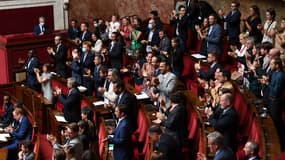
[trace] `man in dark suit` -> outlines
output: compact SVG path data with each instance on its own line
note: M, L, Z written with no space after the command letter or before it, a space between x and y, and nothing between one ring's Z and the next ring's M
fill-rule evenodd
M58 98L59 102L63 103L64 107L64 118L69 122L79 122L77 121L81 120L81 96L79 90L77 89L76 80L75 78L68 78L67 81L67 86L69 89L68 95L66 96L62 94L61 89L57 88L56 91L57 96L58 94Z
M80 29L77 25L77 20L73 19L71 20L71 24L68 29L68 37L71 39L79 38L79 37L81 33Z
M179 38L179 43L182 50L184 52L185 50L187 38L188 33L187 35L188 16L186 14L186 7L182 5L179 8L179 12L177 15L176 12L174 12L172 14L172 18L170 22L170 24L174 25L175 27L175 36Z
M221 52L222 48L222 29L220 25L218 24L217 23L217 17L213 14L209 16L209 20L210 28L208 34L209 35L205 38L207 45L207 52L214 52L218 54L218 56Z
M231 4L231 10L228 14L225 19L227 32L229 38L229 42L234 44L238 44L239 43L240 25L241 17L241 13L238 8L240 4L237 2L233 1Z
M94 55L91 51L91 42L87 41L86 41L82 43L82 52L80 56L80 64L82 76L82 82L83 86L87 88L87 95L90 96L92 95L93 91L93 83L92 78L88 76L88 72L93 73L94 67Z
M208 137L208 146L210 150L211 153L215 154L213 160L234 160L236 159L235 155L232 150L228 147L224 145L224 136L220 133L216 131L213 132L208 134L207 139ZM203 153L198 153L198 157L202 160L207 160L206 155L202 154Z
M126 105L120 104L122 105L117 105L115 108L115 114L118 119L117 127L115 129L112 134L113 135L109 135L104 141L108 140L108 142L114 144L114 151L113 149L114 160L131 160L133 153L131 141L132 131L132 125L130 121L127 117L127 112L128 109Z
M40 89L40 84L38 83L36 75L34 71L35 68L39 68L40 67L40 63L38 59L35 55L35 50L30 50L28 53L28 59L25 65L24 66L25 70L26 68L27 78L27 86L33 89L38 90Z
M55 60L56 73L60 76L62 77L66 77L66 60L67 56L66 49L62 42L63 40L61 36L55 36L54 40L56 45L55 50L51 47L48 47L47 51L49 55L51 55Z
M196 63L195 65L195 69L198 74L198 77L204 79L208 81L211 80L215 80L215 75L216 69L220 67L220 66L217 61L217 57L216 53L212 52L209 52L207 58L207 62L209 63L210 67L208 71L206 72L202 69L201 68L200 63Z
M5 132L7 132L11 134L12 136L12 140L10 144L4 147L5 148L6 148L10 151L14 151L18 149L18 143L24 140L30 140L32 135L32 126L29 121L27 117L24 115L23 110L22 108L15 108L13 112L13 116L15 120L17 123L17 127L14 128L9 126L10 127L5 128Z
M82 43L86 41L91 41L91 35L92 35L90 31L88 29L89 25L88 22L82 22L80 27L81 29L81 33L79 37L80 38L80 42Z
M184 64L183 65L183 60L184 52L181 46L180 47L181 43L179 43L179 38L177 37L175 37L171 39L171 48L170 53L168 59L170 63L172 70L172 71L177 78L180 78L183 70Z
M252 141L248 141L245 145L243 149L246 156L247 156L247 160L260 160L260 157L258 156L259 148L258 144L256 142Z
M224 93L220 98L220 104L219 109L218 107L214 113L211 109L206 109L205 112L206 113L209 120L210 124L215 130L215 131L219 131L224 137L224 145L231 148L234 151L236 151L236 139L238 124L238 116L233 106L233 97L231 93Z
M167 109L165 107L165 114L162 114L159 112L158 111L157 118L161 120L161 125L165 127L165 133L166 133L173 136L181 148L184 141L184 140L187 136L188 131L187 130L187 111L183 105L185 98L183 94L184 93L179 92L171 94L169 98L170 100L171 107Z
M161 29L159 31L159 37L160 39L159 46L153 46L152 49L154 51L158 54L164 54L165 52L167 53L170 49L170 40L167 36L166 33L167 32Z
M172 160L179 159L180 155L179 153L180 151L177 142L174 138L174 137L166 133L162 133L160 126L156 125L152 126L148 129L148 134L151 140L155 142L155 149L156 149L163 153L165 160Z
M0 124L4 127L6 127L13 122L13 113L12 115L14 108L13 110L13 105L11 101L11 96L8 95L4 95L3 98L3 111L4 111L0 116Z
M135 129L137 128L137 118L138 110L137 106L135 102L136 99L135 99L134 95L131 94L126 91L125 86L125 82L123 80L119 80L115 82L114 83L114 91L117 96L118 96L117 103L115 104L119 105L122 104L126 105L127 109L128 109L126 113L132 124L134 130Z
M122 66L122 60L123 48L123 44L119 41L118 37L119 33L117 32L113 32L111 36L111 43L110 43L108 55L110 59L110 64L112 68L115 68L120 69Z
M143 40L140 42L145 45L146 45L146 50L147 54L148 52L152 52L152 47L157 46L159 46L160 39L159 36L159 29L157 27L154 19L150 19L148 25L147 31L144 36Z
M45 35L49 33L50 33L50 31L48 27L45 23L45 17L41 16L40 18L39 16L39 24L34 27L34 35L39 36Z
M163 28L162 22L161 21L158 15L158 11L156 10L152 10L150 13L150 19L154 19L157 27L159 29Z

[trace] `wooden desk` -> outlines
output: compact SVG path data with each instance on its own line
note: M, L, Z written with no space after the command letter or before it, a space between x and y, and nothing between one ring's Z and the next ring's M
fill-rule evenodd
M0 160L6 160L8 155L8 150L5 148L0 148Z

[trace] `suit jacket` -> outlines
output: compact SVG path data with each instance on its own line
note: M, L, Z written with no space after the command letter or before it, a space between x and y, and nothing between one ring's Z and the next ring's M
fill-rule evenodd
M225 21L227 24L227 32L230 38L238 38L240 33L240 24L241 12L238 10L236 10L232 15L232 12L229 12L226 17L225 20Z
M223 111L220 107L215 111L215 113L210 116L209 119L210 124L212 125L215 130L220 132L224 137L224 142L225 146L229 147L234 151L236 151L236 137L238 125L238 117L237 112L236 112L234 107L230 107L224 114Z
M127 114L127 118L130 119L130 120L132 124L132 128L135 130L137 127L137 121L138 109L136 103L135 104L136 99L135 99L134 95L131 94L125 91L124 91L121 96L121 98L119 95L117 102L117 104L123 104L127 106L128 110Z
M269 85L268 86L269 97L271 98L278 99L282 98L282 94L284 89L285 84L284 82L285 78L285 74L281 71L276 71L272 73Z
M63 77L67 76L66 75L66 63L67 55L65 46L62 44L61 44L55 47L55 55L52 55L52 56L55 60L56 73Z
M34 89L38 89L40 87L40 83L39 85L36 75L34 71L34 68L38 68L40 67L40 63L37 57L33 57L29 59L28 60L24 67L25 67L27 74L27 86L28 86Z
M151 30L148 29L144 36L145 37L143 38L149 42L148 43L147 45L154 46L154 45L159 46L160 39L159 36L159 30L157 27L153 29L153 35L151 41L148 41L148 39L149 33L150 35Z
M230 148L226 147L222 147L224 148L219 149L216 154L213 160L235 160L236 158L233 152Z
M170 39L166 36L164 37L160 40L158 51L157 49L158 54L160 54L160 51L167 51L167 53L170 49L171 44L170 43Z
M216 70L220 65L217 63L213 64L215 65L211 65L210 70L209 68L208 72L204 72L203 69L200 69L198 75L200 77L208 81L211 80L215 80L215 74Z
M29 153L25 155L25 157L26 155L25 160L34 160L35 156L34 152L30 151L32 152L29 152ZM17 159L20 160L24 160L22 159Z
M131 123L128 118L125 118L121 120L116 128L113 133L114 135L114 137L109 139L109 142L114 144L114 148L113 152L114 158L116 160L130 160L133 154L132 151L131 136L132 138L132 130Z
M81 32L79 28L78 27L74 28L71 27L71 25L68 29L68 37L71 39L79 38L79 37L81 34Z
M77 88L73 88L69 90L69 94L66 96L62 94L58 97L58 99L62 104L63 102L64 108L64 118L69 122L77 122L81 120L81 97L80 93Z
M165 101L168 108L170 106L170 102L168 97L175 89L177 82L177 78L173 73L169 72L167 73L163 75L164 74L159 74L158 77L160 83L158 87L158 88L160 92L160 94Z
M179 156L179 152L180 152L177 142L174 138L174 137L168 134L164 133L162 133L158 142L158 150L163 153L164 157L165 155L165 160L171 160L180 159L178 158Z
M39 35L42 31L40 25L39 24L35 26L34 29L34 35L39 36ZM42 28L43 28L44 35L50 33L50 31L47 25L45 23Z
M170 21L170 25L171 24L175 26L174 32L174 36L180 37L185 43L187 39L187 30L188 26L187 28L188 22L188 16L184 16L180 19L178 18L174 18ZM177 35L176 31L178 31L179 35Z
M87 53L87 55L84 62L84 54L86 53L81 53L80 58L81 69L83 74L84 74L84 69L86 68L91 70L91 74L93 72L94 68L94 54L92 52L88 52L90 53Z
M5 105L4 108L5 112L1 115L0 119L0 123L3 123L5 127L12 123L13 121L13 113L12 115L13 109L13 104L11 103L9 103Z
M32 135L32 126L29 121L27 117L24 114L21 120L18 124L17 128L11 133L13 137L17 139L19 141L26 140L30 140Z
M207 37L205 39L207 43L207 52L214 52L218 54L222 53L221 52L222 46L221 48L222 38L222 29L220 25L216 23L217 24L212 25L212 30L210 27L209 32L209 33Z
M84 33L84 32L81 33L79 37L81 41L82 42L87 41L91 41L91 34L92 36L91 32L87 31L87 32Z
M122 66L122 58L123 46L121 42L119 41L115 41L112 48L112 44L110 44L109 49L109 53L108 53L110 60L111 67L114 68L120 69Z
M188 132L187 129L187 112L185 108L182 104L177 104L172 111L171 108L168 109L166 113L167 117L167 119L163 121L162 120L162 124L166 129L166 131L165 132L171 135L175 135L174 136L178 142L179 145L182 146L183 141L186 137Z
M72 77L73 77L75 78L78 85L81 85L82 83L82 71L80 65L81 64L77 61L73 60L71 66L72 73Z
M183 58L184 54L183 50L179 47L175 49L172 49L171 51L171 55L170 53L169 59L173 73L177 76L176 77L180 78L184 65L183 62Z

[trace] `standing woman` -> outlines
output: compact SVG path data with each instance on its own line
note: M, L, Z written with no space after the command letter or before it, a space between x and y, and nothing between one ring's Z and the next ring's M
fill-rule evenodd
M43 95L49 102L53 102L53 94L52 90L51 81L52 74L50 72L50 65L49 63L45 63L42 67L42 71L43 71L42 75L40 75L40 70L36 68L35 67L34 71L36 74L38 82L41 83Z
M123 39L126 47L130 47L131 45L131 32L130 27L131 29L130 22L130 21L128 17L123 17L122 19L122 23L120 27L120 32L121 36Z
M259 6L253 5L250 7L249 14L250 14L248 18L243 18L244 26L245 31L249 33L249 36L251 36L255 38L255 42L258 43L260 43L262 40L262 35L263 37L261 30L261 24L260 11L258 7Z
M270 42L270 43L274 44L275 31L277 22L276 22L275 18L276 14L275 10L272 8L270 8L266 10L266 21L263 28L263 38L262 43L266 42Z
M201 27L198 25L195 26L195 28L197 32L198 39L201 43L200 52L202 55L207 55L207 43L205 39L207 37L209 30L210 26L208 18L204 18L203 23L202 22Z

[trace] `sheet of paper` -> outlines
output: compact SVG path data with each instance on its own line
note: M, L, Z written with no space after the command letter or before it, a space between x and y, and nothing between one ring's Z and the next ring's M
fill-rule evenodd
M191 56L198 59L205 59L207 57L198 53L196 54L192 54Z
M10 137L10 134L8 133L1 133L0 136L4 137L8 137L6 138Z
M59 115L55 115L56 120L59 122L67 123L67 122L64 117L64 116Z
M141 94L135 94L136 98L139 100L143 99L147 99L150 97L144 92L139 93Z
M80 92L84 92L88 89L87 88L83 86L79 86L77 87Z
M97 101L92 103L94 104L92 105L97 106L101 106L105 104L104 101Z
M0 135L0 141L5 142L7 142L9 140L5 137L1 137Z

